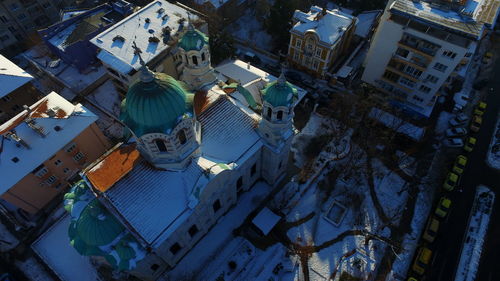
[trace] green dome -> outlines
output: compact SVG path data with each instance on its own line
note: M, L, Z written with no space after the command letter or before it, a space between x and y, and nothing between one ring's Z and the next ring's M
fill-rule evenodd
M204 45L209 43L209 39L205 34L198 30L193 28L194 27L190 26L185 34L183 35L179 41L178 46L183 49L187 52L188 51L194 50L199 51L203 48Z
M278 80L268 84L262 91L263 99L274 107L283 106L290 106L297 97L297 89L293 87L290 83L286 81L282 74Z
M97 246L101 246L109 244L123 232L124 228L117 219L104 208L97 199L93 199L85 208L76 222L76 232L79 238L88 245Z
M138 137L150 133L166 133L178 123L180 117L188 112L191 113L192 104L188 98L188 94L181 84L173 78L163 73L149 73L151 82L141 76L141 80L134 83L129 89L125 99L122 104L122 110L121 119ZM140 70L144 72L148 70Z

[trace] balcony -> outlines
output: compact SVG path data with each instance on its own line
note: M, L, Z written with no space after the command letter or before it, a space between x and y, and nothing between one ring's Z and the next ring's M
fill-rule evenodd
M426 60L420 59L414 56L413 55L410 59L406 58L403 57L396 54L394 54L393 57L393 59L399 62L406 63L413 66L414 67L421 70L421 71L425 71L428 66L428 61Z
M403 69L395 67L394 65L388 65L386 68L386 70L390 70L390 71L395 73L412 81L416 83L419 81L417 77L412 76L405 72L403 72Z
M437 51L440 48L434 48L424 47L422 42L419 41L415 42L411 41L406 38L402 38L398 43L398 45L404 47L402 48L407 48L414 52L422 55L428 58L432 59L435 55Z
M409 95L409 93L402 90L396 87L390 83L387 82L383 80L376 80L375 83L377 84L378 88L384 92L393 96L397 99L401 101L406 101L406 100Z

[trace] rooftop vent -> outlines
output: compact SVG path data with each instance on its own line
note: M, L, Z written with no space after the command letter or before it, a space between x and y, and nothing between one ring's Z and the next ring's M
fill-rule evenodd
M62 130L62 128L61 127L57 125L57 126L54 127L54 130L57 132Z
M19 162L19 158L18 157L14 157L10 160L15 163Z
M150 23L151 22L150 18L146 18L145 21L146 23Z
M157 10L158 15L159 14L161 14L166 10L164 8L161 8Z
M112 42L119 41L124 42L125 40L125 38L124 37L120 35L116 35L112 40L114 41Z
M162 20L164 21L168 19L168 15L166 14L162 16Z
M158 43L160 42L159 38L155 36L151 36L148 41L151 43Z

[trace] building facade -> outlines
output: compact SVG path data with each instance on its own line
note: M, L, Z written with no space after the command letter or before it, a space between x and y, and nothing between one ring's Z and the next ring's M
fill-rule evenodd
M288 52L288 60L293 67L303 70L319 78L325 78L327 74L333 66L341 62L340 57L345 54L353 36L356 21L354 17L338 10L331 10L323 9L317 6L312 6L308 13L296 10L293 17L293 27L290 31L291 34Z
M0 54L0 85L2 85L0 88L0 125L2 124L16 115L24 109L23 105L30 105L36 102L42 94L32 85L33 77L15 64Z
M255 78L244 85L232 83L235 79L243 81L253 74L246 66L230 65L241 79L220 75L222 80L214 81L203 75L193 85L192 74L185 76L187 80L181 82L166 74L150 71L140 55L139 79L130 86L122 106L121 118L130 130L131 139L126 143L114 147L83 172L84 180L73 187L72 191L66 195L66 208L71 214L70 239L72 244L80 254L92 257L99 264L129 272L143 280L154 280L176 265L217 222L219 218L233 207L243 193L251 189L257 181L262 180L275 187L285 174L293 134L293 109L303 95L281 75L277 80L265 82ZM94 217L108 218L98 224L99 228L94 224L83 227L78 227ZM195 56L202 56L205 47L201 46ZM187 51L190 45L180 44L183 51ZM187 63L183 71L192 71ZM187 90L184 85L189 85L195 93ZM88 234L97 232L103 235L93 236ZM194 36L187 31L183 36ZM187 58L192 64L191 52ZM199 35L199 30L190 29Z
M84 167L102 155L110 146L109 142L103 135L95 123L98 117L79 104L73 105L57 94L54 91L0 126L0 133L2 141L2 161L0 165L0 187L1 199L7 202L11 207L18 208L32 214L36 214L50 206L54 198L63 194L67 191L72 178Z
M10 50L16 52L18 51L15 46L22 41L27 39L39 29L59 20L59 11L61 8L75 1L70 0L6 0L0 2L0 50Z
M475 52L479 41L494 24L498 13L498 7L493 11L485 9L492 1L485 0L478 4L477 1L463 1L459 3L433 3L426 1L395 0L389 1L378 28L375 34L365 61L365 68L362 80L374 86L387 97L391 103L418 118L426 118L431 115L438 96L442 93L443 88L451 82L451 76L456 76L459 72L464 77L472 56Z
M168 74L178 80L180 74L176 66L182 62L182 57L177 55L176 42L187 29L190 17L192 23L203 32L207 32L207 25L197 16L197 12L178 3L173 4L164 0L156 0L94 37L91 41L98 49L98 58L106 68L118 91L124 96L132 82L139 78L139 70L141 66L138 57L138 49L142 58L150 69Z

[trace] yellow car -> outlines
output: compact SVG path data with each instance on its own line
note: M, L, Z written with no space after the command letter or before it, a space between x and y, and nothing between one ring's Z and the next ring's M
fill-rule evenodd
M466 142L464 146L464 150L467 152L471 152L473 149L477 141L476 138L472 137L469 137Z
M430 218L430 219L423 235L423 239L428 242L431 243L435 240L439 227L439 221L437 220L433 217Z
M419 281L417 279L413 277L409 277L407 281Z
M454 166L453 165L452 171L458 175L461 175L463 172L467 163L467 157L463 156L464 155L459 155L456 160Z
M484 113L486 109L487 105L487 103L483 102L479 102L479 103L476 107L474 111L474 114L477 115L482 116Z
M444 184L443 183L443 188L448 191L452 191L458 183L459 177L458 175L452 172L450 172L447 177Z
M450 199L445 197L441 197L438 203L437 207L435 211L435 215L442 219L446 217L449 211L451 205L451 201Z
M482 123L482 117L479 115L475 115L473 118L471 123L470 126L471 131L476 132L478 132Z
M414 272L420 275L423 275L425 271L426 266L428 265L431 259L432 255L432 251L429 249L425 247L421 248L420 248L416 258L413 264L412 268Z

